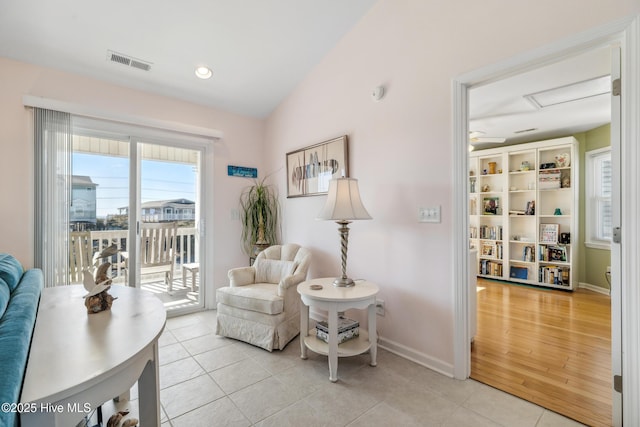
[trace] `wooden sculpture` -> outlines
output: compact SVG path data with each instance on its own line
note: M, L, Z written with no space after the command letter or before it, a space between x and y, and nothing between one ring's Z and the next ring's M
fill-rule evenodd
M117 245L114 244L104 249L102 252L94 254L93 260L94 262L93 273L86 269L83 270L83 284L88 293L84 298L88 314L96 313L110 309L115 298L107 292L111 288L112 280L108 274L111 266L110 262L104 260L118 253Z

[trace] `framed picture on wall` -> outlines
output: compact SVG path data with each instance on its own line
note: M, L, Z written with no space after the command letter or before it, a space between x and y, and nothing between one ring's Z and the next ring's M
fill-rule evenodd
M287 198L327 194L330 180L334 178L348 177L348 159L347 136L346 135L290 152L286 154L287 172Z

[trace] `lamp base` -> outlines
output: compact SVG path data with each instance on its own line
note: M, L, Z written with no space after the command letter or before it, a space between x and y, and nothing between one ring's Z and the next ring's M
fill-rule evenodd
M355 286L355 282L351 279L346 277L339 277L334 280L333 285L337 287L351 287Z

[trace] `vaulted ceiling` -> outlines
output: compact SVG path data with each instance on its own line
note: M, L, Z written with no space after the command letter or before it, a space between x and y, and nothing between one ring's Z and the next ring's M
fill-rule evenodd
M355 25L377 0L333 0L311 1L289 0L200 0L170 1L116 0L105 2L78 0L59 0L55 1L21 0L1 3L0 11L0 56L92 77L121 85L259 118L265 118ZM470 93L470 130L482 132L481 136L504 138L507 144L546 138L587 130L609 122L610 104L609 95L596 96L539 109L526 99L526 95L610 74L609 48L602 48L550 65L475 88ZM206 80L196 78L194 71L197 66L210 66L213 76ZM133 60L133 66L115 62L112 58ZM493 146L480 143L477 148Z
M0 8L0 56L89 76L129 87L173 97L253 117L265 117L289 94L304 77L368 11L376 0L333 0L311 1L289 0L193 0L173 1L113 0L105 2L81 0L59 0L53 1L22 0L1 2ZM128 66L110 60L109 51L133 60L142 67ZM194 71L197 66L207 66L212 70L213 76L207 80L197 78ZM142 70L148 64L149 71Z

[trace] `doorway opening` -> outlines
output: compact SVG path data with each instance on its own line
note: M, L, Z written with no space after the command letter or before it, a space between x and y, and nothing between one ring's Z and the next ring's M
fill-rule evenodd
M606 280L606 268L611 265L610 249L592 249L585 246L585 179L593 174L585 165L585 151L610 147L611 95L611 48L606 46L469 90L470 170L470 247L477 249L477 260L469 267L479 275L477 302L476 333L471 349L471 378L487 384L589 425L609 425L612 413L611 338L609 284ZM549 235L549 241L542 241L542 227L559 229L560 233ZM483 200L493 202L499 211L483 209ZM544 106L531 102L532 94ZM550 92L557 98L547 100ZM566 139L576 142L566 146Z
M613 196L619 198L614 201L614 226L624 226L633 234L626 242L634 244L636 238L634 222L630 220L632 213L628 207L634 204L637 196L635 170L636 156L637 124L631 119L639 107L637 72L637 50L640 34L640 24L634 16L582 34L577 37L532 51L509 60L459 77L453 81L454 112L454 188L455 256L456 264L462 267L454 271L455 299L454 377L461 379L468 378L470 371L469 298L468 275L470 271L468 244L468 149L468 92L469 88L553 62L569 55L575 55L597 47L620 42L624 67L618 70L623 86L619 110L624 127L616 129L612 126L612 134L618 134L618 157L621 149L626 155L619 160L621 176ZM638 345L635 333L639 324L634 308L636 291L625 284L634 283L638 268L628 248L623 244L612 244L611 293L612 327L612 374L620 377L623 364L627 374L638 371L638 361L626 356L634 352ZM634 377L626 377L625 394L613 390L613 411L614 425L622 425L622 416L629 421L636 419L639 410L633 408L632 400L637 394L638 384ZM621 293L633 297L633 302L628 297L622 300ZM624 341L621 333L623 321L625 325ZM623 398L626 404L624 415L622 411ZM624 194L620 193L620 188L625 188Z

